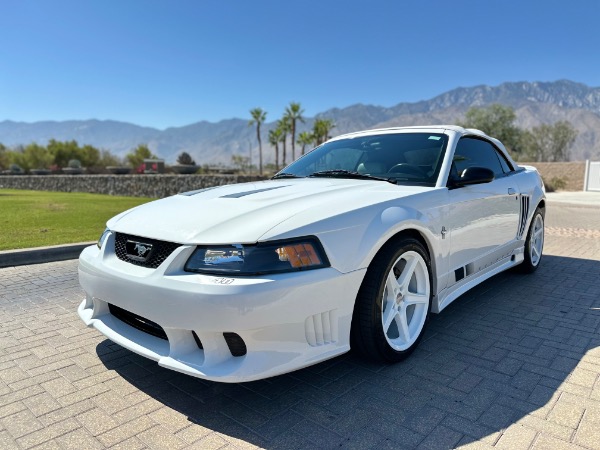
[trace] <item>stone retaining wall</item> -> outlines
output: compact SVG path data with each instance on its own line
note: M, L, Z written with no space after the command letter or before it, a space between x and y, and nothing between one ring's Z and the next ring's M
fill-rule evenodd
M182 192L216 186L262 180L265 177L255 176L225 175L164 175L154 174L152 175L11 175L0 175L0 188L68 192L82 192L124 196L160 198Z
M0 188L69 192L83 192L127 196L160 198L182 192L215 186L263 180L265 177L255 176L227 175L188 175L154 174L152 175L12 175L0 175ZM583 189L585 162L561 162L555 163L520 162L516 164L531 165L537 168L546 182L550 183L555 178L562 178L566 184L564 190L571 191L579 191Z

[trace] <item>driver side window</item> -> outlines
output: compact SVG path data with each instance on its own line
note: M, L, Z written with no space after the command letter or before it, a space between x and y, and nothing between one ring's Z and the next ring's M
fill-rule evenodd
M471 167L482 167L492 170L497 178L505 174L497 152L493 145L484 140L470 137L464 137L459 140L453 157L452 172L453 176L460 176L465 169Z

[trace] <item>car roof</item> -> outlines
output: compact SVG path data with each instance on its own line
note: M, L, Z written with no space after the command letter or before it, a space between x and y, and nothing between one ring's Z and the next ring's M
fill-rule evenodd
M332 142L339 139L352 138L362 136L366 136L384 134L391 134L399 132L436 132L453 131L462 135L476 135L495 141L497 141L480 130L468 128L464 128L456 125L429 125L427 126L388 127L388 128L372 129L349 133L337 136L331 139Z

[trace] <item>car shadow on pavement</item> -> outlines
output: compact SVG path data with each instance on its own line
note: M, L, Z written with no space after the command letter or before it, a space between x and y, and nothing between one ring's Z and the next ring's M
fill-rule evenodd
M494 277L462 296L439 315L432 315L424 340L406 361L393 365L369 363L351 353L299 371L265 380L238 384L213 383L173 372L106 340L97 346L97 352L107 369L114 370L136 388L185 416L200 429L215 431L231 441L239 440L267 448L353 447L402 448L426 447L449 448L475 441L484 441L492 446L500 439L512 439L517 431L520 439L533 441L537 430L563 441L571 441L581 421L587 400L600 401L600 340L600 262L596 261L545 255L539 270L531 276L508 272Z

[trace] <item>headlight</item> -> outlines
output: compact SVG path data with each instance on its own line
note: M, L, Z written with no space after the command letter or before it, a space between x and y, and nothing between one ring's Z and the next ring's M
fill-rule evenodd
M108 237L110 233L110 229L106 228L98 240L97 245L100 250Z
M267 274L298 271L315 269L330 266L321 244L315 236L290 240L265 242L252 245L232 245L198 246L185 265L185 271L211 274L248 275Z

